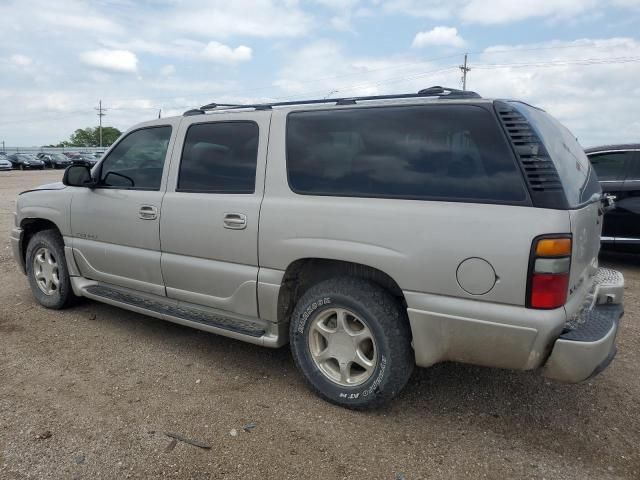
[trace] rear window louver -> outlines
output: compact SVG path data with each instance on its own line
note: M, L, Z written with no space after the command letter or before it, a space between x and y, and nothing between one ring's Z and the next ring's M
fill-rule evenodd
M534 205L543 208L558 208L558 200L565 203L563 186L555 166L544 145L525 117L513 107L505 102L495 101L495 107L499 118L511 143L518 160L522 168Z

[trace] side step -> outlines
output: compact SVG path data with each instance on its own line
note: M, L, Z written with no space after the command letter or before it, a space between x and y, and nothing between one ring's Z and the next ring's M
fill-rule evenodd
M176 318L187 322L229 331L240 335L258 338L265 336L265 330L254 324L245 320L229 318L184 305L171 305L125 292L102 285L90 285L83 290L92 296L108 299L119 304L127 305L158 314Z

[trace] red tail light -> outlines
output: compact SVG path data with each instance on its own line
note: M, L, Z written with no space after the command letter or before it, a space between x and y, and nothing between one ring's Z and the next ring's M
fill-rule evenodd
M531 256L528 300L527 307L541 309L552 309L562 307L566 302L568 295L571 253L571 237L566 236L552 237L548 236L534 240Z
M569 282L569 274L538 274L534 273L531 280L531 307L541 309L550 309L557 308L564 305L567 299L568 286Z

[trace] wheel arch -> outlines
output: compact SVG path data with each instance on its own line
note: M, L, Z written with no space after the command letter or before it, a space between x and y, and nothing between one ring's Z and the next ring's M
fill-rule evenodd
M48 219L35 217L36 218L24 218L20 223L20 227L22 231L20 245L20 252L23 271L25 271L26 252L30 239L37 233L46 230L54 230L63 238L61 229L59 227L56 223Z
M288 323L291 314L297 302L310 287L324 280L339 276L347 276L369 280L379 285L393 295L405 309L407 305L402 290L396 281L387 273L377 268L364 264L334 259L310 257L298 259L290 263L285 271L278 294L277 315L278 323Z

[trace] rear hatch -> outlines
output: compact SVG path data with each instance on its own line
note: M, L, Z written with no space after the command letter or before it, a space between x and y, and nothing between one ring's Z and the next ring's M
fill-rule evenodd
M569 217L573 244L567 304L581 304L580 299L575 297L584 297L590 291L598 264L603 211L601 201L601 189L595 173L582 148L569 130L545 111L520 102L500 102L510 106L526 119L534 137L540 143L532 155L532 161L521 160L528 178L534 206L567 210ZM532 143L530 139L526 144L530 147ZM541 166L546 161L547 165Z

